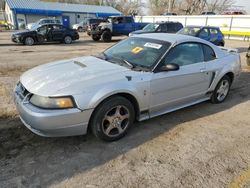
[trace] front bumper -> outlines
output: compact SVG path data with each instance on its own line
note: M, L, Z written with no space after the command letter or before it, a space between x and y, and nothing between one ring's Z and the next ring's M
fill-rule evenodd
M13 35L11 38L12 42L19 43L21 43L21 38L19 37L17 37Z
M83 135L87 133L88 123L90 119L93 109L86 110L82 111L76 108L72 109L55 110L51 109L43 109L36 107L30 103L21 98L17 91L15 91L15 97L14 95L16 107L20 115L20 118L24 125L33 132L38 135L48 137L72 136L79 135Z

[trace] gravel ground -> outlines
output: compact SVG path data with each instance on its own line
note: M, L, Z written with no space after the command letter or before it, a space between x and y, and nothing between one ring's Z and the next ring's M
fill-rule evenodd
M237 41L226 41L226 46L238 48L242 57L243 71L239 81L235 83L228 98L224 103L217 105L206 102L146 121L135 124L126 137L116 142L110 143L101 142L90 135L77 137L57 138L45 138L35 135L25 128L17 117L11 96L14 85L21 73L28 69L37 65L53 61L85 55L96 54L119 40L110 43L94 42L87 36L81 33L81 40L69 45L58 44L40 45L29 47L10 43L10 32L2 32L0 36L0 171L0 187L111 187L174 187L212 187L216 188L225 187L233 188L240 187L250 187L250 100L250 68L245 65L245 55L249 42Z

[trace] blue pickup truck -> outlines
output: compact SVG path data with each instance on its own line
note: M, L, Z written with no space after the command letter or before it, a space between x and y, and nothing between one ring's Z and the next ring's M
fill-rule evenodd
M109 42L112 40L112 36L116 36L127 35L131 32L142 29L144 26L148 24L149 23L139 23L135 22L133 17L131 16L113 16L106 19L108 20L100 23L100 24L93 26L92 27L90 33L94 41L102 40L105 42Z

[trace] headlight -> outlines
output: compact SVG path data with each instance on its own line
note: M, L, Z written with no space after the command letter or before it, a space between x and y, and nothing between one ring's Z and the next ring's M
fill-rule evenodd
M133 36L133 33L129 33L129 37Z
M44 97L36 95L33 95L30 99L30 103L31 103L36 106L43 108L52 109L59 109L74 108L75 106L75 104L72 97Z

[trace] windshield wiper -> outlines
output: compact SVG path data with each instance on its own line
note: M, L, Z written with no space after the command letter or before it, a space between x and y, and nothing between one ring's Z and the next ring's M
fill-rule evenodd
M135 68L134 64L133 64L126 60L122 58L119 60L123 60L121 61L125 63L132 69Z

